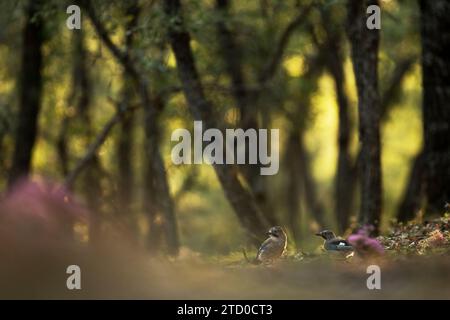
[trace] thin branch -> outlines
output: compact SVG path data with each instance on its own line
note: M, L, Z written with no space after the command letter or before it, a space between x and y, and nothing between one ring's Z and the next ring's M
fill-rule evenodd
M127 51L122 50L114 44L103 25L96 14L94 8L89 0L82 0L81 3L85 9L98 35L125 70L136 83L139 89L139 94L141 98L143 106L146 111L149 118L155 118L156 114L156 110L151 105L151 100L147 81L138 70L136 66L131 59Z
M81 4L85 9L98 35L108 48L115 57L122 65L129 74L135 79L139 79L139 82L143 80L140 75L135 66L131 60L129 55L127 51L122 50L113 43L106 30L98 18L92 6L91 1L87 0L82 0Z
M74 168L67 176L65 180L64 185L71 189L76 179L83 170L92 160L95 156L98 150L103 144L106 140L109 134L115 125L120 122L122 118L126 112L136 110L136 108L128 108L125 110L121 110L117 111L113 117L106 123L100 133L98 134L93 143L91 143L87 150L85 154L77 163Z
M278 43L276 47L275 52L267 66L263 70L258 81L263 85L271 79L275 73L283 57L286 48L292 35L296 29L302 25L306 20L311 10L315 6L311 4L304 8L301 13L299 13L295 19L289 23L289 24L283 32Z
M390 108L395 99L396 94L401 86L403 80L406 75L411 69L414 64L417 60L417 56L413 56L402 59L397 65L392 75L388 86L382 95L381 102L381 115L382 119L387 116L391 108Z

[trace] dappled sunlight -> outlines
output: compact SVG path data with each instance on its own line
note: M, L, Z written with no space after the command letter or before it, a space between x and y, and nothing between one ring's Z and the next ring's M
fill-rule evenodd
M293 55L283 61L283 66L291 77L300 77L305 71L304 61L302 56L300 55Z
M320 79L318 91L312 99L312 105L313 123L310 129L305 133L305 142L313 157L313 170L314 174L321 183L331 183L334 175L337 156L337 147L335 143L328 143L336 139L337 127L338 122L336 101L334 93L333 81L329 76L325 75Z

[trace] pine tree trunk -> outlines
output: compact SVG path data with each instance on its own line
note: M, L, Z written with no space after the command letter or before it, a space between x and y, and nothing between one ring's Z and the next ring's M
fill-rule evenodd
M119 207L122 215L128 213L130 209L130 204L132 200L133 188L132 152L133 138L134 113L130 113L124 116L120 124L120 131L117 144L118 186ZM130 56L133 45L135 36L135 29L137 25L140 11L137 0L129 1L126 11L126 15L130 18L126 26L125 35L125 53ZM122 77L123 81L122 86L121 100L118 107L125 109L129 108L133 97L133 89L131 84L132 80L124 70Z
M19 86L19 110L15 135L14 150L8 183L10 188L18 178L27 177L31 170L31 166L32 154L38 132L38 116L41 104L42 86L43 81L41 72L43 61L42 46L44 41L43 30L43 19L37 14L41 6L41 1L31 0L27 4L25 26L23 31L22 64Z
M317 195L317 186L312 172L310 156L305 148L303 141L303 135L298 139L299 162L301 177L304 184L303 191L304 191L305 201L310 213L312 218L316 221L319 226L319 228L323 229L326 227L325 210L324 206L320 201Z
M420 0L421 20L422 54L423 98L422 107L423 113L425 162L426 168L425 177L426 181L425 186L428 213L442 213L446 202L450 202L450 92L450 37L448 36L450 28L450 2L443 0L426 1Z
M352 130L352 126L350 118L348 98L345 89L345 80L343 52L341 46L342 43L341 38L338 34L333 34L331 30L327 30L328 40L326 48L328 49L327 60L327 66L332 76L334 81L337 100L338 112L338 157L337 170L335 184L335 210L339 232L342 233L348 228L351 214L353 201L355 180L354 175L354 167L350 151L350 138Z
M240 127L246 130L252 128L258 131L257 110L256 96L248 94L247 89L247 82L245 78L242 66L242 49L235 41L236 36L224 22L229 20L230 1L226 0L216 0L216 4L217 12L221 15L217 24L217 31L221 54L225 63L226 70L231 80L232 93L240 114ZM243 173L248 183L262 213L267 221L272 225L278 225L278 221L272 209L267 192L266 187L268 177L261 177L260 172L261 165L256 164L249 164L244 166ZM246 151L246 158L249 158L248 149Z
M83 0L81 3L91 20L96 32L133 81L138 92L144 112L145 140L145 150L147 158L146 175L150 179L147 183L146 198L150 204L148 208L153 211L148 212L150 219L160 213L162 217L162 222L166 237L167 245L169 254L176 255L179 249L179 240L176 219L173 207L173 202L169 190L166 172L162 156L158 147L159 128L157 126L158 111L151 96L147 79L144 74L139 71L131 56L127 54L114 44L105 28L97 16L91 1Z
M286 149L286 153L284 157L286 166L288 171L286 189L288 215L289 226L297 248L300 248L302 239L301 228L301 217L302 213L301 206L303 186L299 162L300 164L300 158L299 156L301 152L298 139L299 139L297 132L291 132L288 140L288 144Z
M402 222L406 222L413 219L421 208L424 189L424 182L425 160L423 151L421 151L414 160L409 178L407 182L406 189L402 200L400 204L398 209L397 216L398 221Z
M164 233L169 254L173 255L177 255L179 250L179 240L177 222L173 200L170 194L169 185L167 179L166 171L162 157L159 149L160 129L157 124L159 117L164 105L164 101L159 97L155 97L151 103L145 104L153 106L150 108L145 108L145 125L146 174L145 172L146 180L146 200L149 217L150 227L150 231L147 240L148 248L152 251L159 249L160 246L161 234Z
M190 45L190 35L186 32L181 15L181 5L179 0L169 0L164 2L165 11L171 24L169 27L169 37L172 49L175 55L179 75L188 104L194 119L203 122L204 127L209 128L219 128L218 124L214 117L211 103L206 99L195 64L194 59ZM260 242L260 235L264 233L268 228L268 224L263 217L251 193L239 182L237 167L228 165L214 165L214 169L228 200L232 206L239 220L255 244Z
M379 5L378 0L349 0L348 5L348 32L351 45L351 53L358 94L359 126L359 136L361 147L360 177L361 185L361 205L359 217L360 225L369 224L374 226L374 233L378 233L381 216L382 204L382 189L380 133L380 102L378 88L378 74L377 70L379 42L379 29L369 30L366 25L366 10L369 5Z
M91 112L92 108L92 95L93 91L85 43L85 34L83 30L78 30L74 35L74 65L73 74L75 87L76 109L79 123L83 129L82 134L85 142L86 150L94 138L93 124ZM87 165L81 181L82 190L85 195L91 213L90 217L89 238L91 243L95 243L99 237L101 230L102 204L101 169L100 160L96 154Z

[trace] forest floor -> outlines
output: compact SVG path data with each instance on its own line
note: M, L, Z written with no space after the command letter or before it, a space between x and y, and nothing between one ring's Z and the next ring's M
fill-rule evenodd
M44 252L30 248L0 248L1 253L8 263L0 263L0 297L15 298L118 298L157 299L385 299L450 299L450 218L447 216L438 220L397 226L387 235L379 238L387 252L377 259L365 260L355 257L347 260L337 259L326 254L307 254L287 255L271 266L253 265L246 262L240 253L221 258L202 257L183 248L178 259L149 257L147 253L133 251L115 239L111 239L93 249L71 247L60 242ZM65 286L67 277L65 267L71 264L78 264L82 270L82 291L68 291ZM377 264L381 271L381 290L369 290L366 284L368 276L367 266Z
M257 299L450 299L450 217L447 215L441 218L430 221L413 222L405 225L399 224L393 227L387 235L378 237L385 250L385 255L363 259L356 256L346 259L325 253L319 254L298 253L285 256L276 263L269 266L248 264L241 254L237 253L225 259L217 258L213 264L198 263L195 268L188 262L189 258L177 265L172 266L178 273L175 281L160 281L166 298L180 298ZM367 281L370 275L367 271L369 265L376 265L380 267L381 275L381 290L368 290ZM166 276L158 279L171 279L170 267L163 272Z

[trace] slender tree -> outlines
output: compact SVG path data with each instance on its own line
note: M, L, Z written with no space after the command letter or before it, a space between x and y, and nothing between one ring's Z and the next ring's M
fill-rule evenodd
M243 71L243 63L242 59L243 53L243 49L236 41L237 36L229 26L228 22L230 19L230 2L227 0L216 0L216 8L219 14L219 18L217 24L217 31L219 42L221 55L225 63L225 68L231 80L232 92L233 97L238 107L240 115L240 127L246 130L251 128L257 130L259 126L257 119L257 105L254 94L252 95L247 91L248 83ZM251 188L252 193L256 199L262 213L267 221L274 225L278 225L277 219L272 209L266 192L265 183L268 177L263 177L259 174L260 166L254 164L245 166L243 172ZM246 159L250 158L246 149Z
M300 162L299 156L301 152L299 141L299 135L295 130L291 130L287 144L286 152L284 156L284 165L287 171L286 184L286 189L287 219L291 233L292 233L294 241L297 247L299 247L302 239L301 227L300 223L303 213L301 204L302 204L303 185L301 182L301 175L299 162Z
M39 12L43 2L39 0L31 0L27 2L26 11L25 25L23 30L21 68L19 83L19 109L16 126L13 157L8 183L10 188L18 178L28 176L31 170L32 153L38 133L38 115L40 110L42 91L42 84L43 80L41 71L43 62L42 46L44 42L44 22Z
M130 209L130 204L132 200L133 186L132 154L134 115L133 113L129 113L123 117L120 126L120 130L117 141L118 188L119 208L122 214L127 213ZM128 19L125 32L125 54L130 55L135 41L136 29L138 22L140 11L137 0L127 2L126 15ZM127 73L124 70L122 77L123 80L121 92L122 97L118 107L120 109L126 109L131 105L134 91L133 90L132 81Z
M345 88L346 79L344 69L344 54L342 33L340 29L333 20L331 14L325 10L321 10L321 16L325 33L325 42L320 49L316 35L314 38L319 50L322 49L325 53L325 64L332 77L334 82L338 109L338 153L337 170L335 180L335 212L337 220L338 229L341 233L345 231L349 225L350 217L352 210L354 190L356 179L355 165L350 150L350 144L353 125L350 115L350 110L349 100Z
M422 58L423 98L422 102L424 134L425 180L425 192L427 200L427 213L441 213L446 203L450 201L450 146L449 142L450 132L450 40L448 34L450 26L450 2L443 0L428 1L420 0L421 22Z
M176 59L179 76L183 86L183 90L191 112L195 120L203 121L205 127L209 128L220 127L214 117L212 104L206 99L197 69L195 63L190 43L190 34L186 31L181 13L181 5L179 0L169 0L164 2L164 8L170 22L169 25L169 40ZM222 187L238 218L250 237L257 244L260 240L258 235L262 234L267 228L269 224L265 220L252 195L242 184L238 176L238 171L236 166L222 165L215 164L214 168Z
M85 34L83 29L74 31L75 62L74 75L77 92L75 96L77 98L76 109L78 120L82 125L82 133L86 146L91 145L94 135L92 113L92 99L93 89L89 67L85 39ZM83 191L86 197L91 212L89 233L90 241L93 242L98 238L101 231L100 225L101 225L102 206L101 199L102 191L101 182L101 163L99 158L96 153L86 166L81 183Z
M420 151L413 161L413 165L408 179L405 192L398 207L397 216L398 221L405 222L414 218L422 207L423 197L424 193L425 179L425 161L424 152Z
M351 45L351 53L358 94L359 137L361 146L360 176L361 188L361 205L359 219L360 224L370 224L374 226L374 233L378 232L381 217L382 203L381 147L380 142L380 101L378 89L378 69L379 29L370 30L366 26L366 10L369 5L379 5L378 0L349 0L347 8L348 12L348 34Z
M147 177L151 176L151 180L146 182L148 202L152 204L148 208L153 211L149 212L150 219L157 216L157 212L161 213L162 217L162 224L167 243L168 253L172 255L178 254L179 246L179 242L178 231L173 202L169 190L166 171L163 160L158 146L159 130L157 125L158 113L154 98L150 95L148 81L144 74L140 72L135 63L133 58L123 50L113 43L107 31L99 19L91 2L86 0L81 2L87 13L97 33L106 46L128 74L137 88L144 112L145 142L145 153L147 161Z

